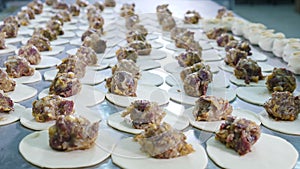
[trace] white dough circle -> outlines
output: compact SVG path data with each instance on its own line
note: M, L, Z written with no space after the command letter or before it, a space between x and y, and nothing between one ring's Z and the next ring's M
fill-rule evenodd
M109 49L107 49L105 53L97 53L98 60L98 64L100 64L99 62L103 59L107 59L112 58L116 55L115 54L110 47ZM71 55L76 55L76 54L78 50L78 48L75 48L71 49L65 52L68 54Z
M112 154L112 161L116 164L122 168L139 169L143 168L144 169L163 169L167 168L178 169L187 168L191 169L193 168L202 169L206 168L208 160L206 153L204 149L200 144L196 143L191 143L195 151L188 155L180 157L169 159L156 159L151 157L140 150L140 145L136 142L134 142L132 137L121 140L121 141L117 144Z
M102 92L98 91L95 87L86 85L82 85L81 91L78 93L76 95L65 98L65 99L72 100L75 102L73 103L83 106L88 106L88 107L96 105L102 102L105 98L105 96ZM38 98L40 99L48 95L49 95L49 88L46 88L39 93Z
M262 68L260 69L264 72L271 72L274 68L274 67L265 63L259 62L258 61L258 65ZM222 62L219 66L222 70L232 73L234 72L234 67L228 66L230 65L225 64L225 62Z
M222 58L219 53L215 50L214 49L210 49L208 50L203 50L202 53L202 58L203 60L208 62L211 61L217 61L222 60Z
M6 38L5 41L6 44L10 44L17 43L22 41L24 37L20 36L16 36L18 37L10 38Z
M193 115L193 111L194 107L192 107L190 108L185 110L184 113L185 114L186 114L189 119L190 124L194 127L199 129L211 132L217 132L219 129L221 124L224 123L224 120L218 121L206 122L208 121L195 121L195 117ZM262 124L261 123L257 115L253 112L248 110L240 109L234 109L232 113L232 115L237 117L240 118L244 118L253 121L258 125Z
M163 84L164 80L163 79L160 75L152 73L146 71L142 71L141 73L141 77L138 81L138 84L148 85L159 86L162 84Z
M122 111L110 115L107 120L108 125L109 125L114 128L119 130L122 131L134 134L138 134L142 132L144 130L142 129L136 129L132 127L132 125L131 121L129 117L121 117ZM174 128L178 130L182 130L186 128L189 124L189 123L188 119L184 116L181 115L179 116L165 109L166 115L163 119L162 122L165 122L169 124Z
M105 79L106 78L110 76L108 75L107 75L101 71L87 70L84 77L80 79L79 79L82 84L93 85L99 84L103 82ZM58 70L56 69L48 71L47 70L44 74L44 79L48 81L53 81L56 76L58 72Z
M15 102L20 102L28 99L33 97L37 94L37 90L35 88L27 86L28 85L19 84L21 83L16 83L16 86L14 91L9 92L5 93Z
M181 67L178 63L179 62L172 62L170 63L169 63L164 66L164 70L170 73L180 73L184 68L185 67ZM218 65L217 67L216 65L212 64L214 62L206 62L206 64L210 66L210 69L212 73L215 73L219 71Z
M242 156L241 156L236 152L232 149L228 148L223 144L212 137L207 141L206 145L207 145L206 149L209 156L216 164L223 168L240 169L240 168L247 169L258 169L262 168L267 169L273 169L294 168L295 165L298 159L298 153L296 149L290 143L283 139L279 137L266 134L262 133L259 139L252 147L250 152Z
M0 113L0 126L10 124L20 119L21 114L24 113L25 107L17 103L14 103L14 110L13 110L8 113Z
M199 98L186 95L184 90L182 87L174 86L168 90L169 96L170 94L170 99L183 104L194 105L195 105L195 101ZM209 86L206 95L210 95L225 99L229 101L230 102L234 100L236 96L236 92L234 90L226 88L222 88L212 87Z
M152 49L151 53L148 55L139 55L137 60L143 61L147 60L145 61L152 60L159 60L163 59L167 57L167 53L161 50L156 49Z
M71 38L76 36L76 34L72 31L64 31L64 34L63 35L59 35L59 38Z
M246 84L244 79L237 79L236 76L232 75L229 80L234 84L238 86L266 86L266 80L260 80L256 83L257 82L251 82L248 84Z
M259 105L264 105L265 102L268 101L269 98L271 98L271 94L268 90L267 87L239 87L236 89L237 95L238 97L247 102Z
M45 56L41 56L41 62L39 64L35 65L30 65L36 69L42 69L46 68L53 67L60 64L61 62L61 60L57 58L53 57Z
M0 49L0 55L7 54L13 52L17 49L15 46L11 45L6 45L6 48L4 49Z
M220 73L218 73L213 75L213 81L208 85L215 87L221 87L225 88L229 87L229 83L224 74ZM180 77L180 74L176 73L172 73L174 74L171 74L167 76L166 75L165 81L168 85L173 86L183 86L183 83Z
M146 60L148 61L141 60L137 60L136 64L137 64L140 69L141 70L145 70L143 71L148 70L159 68L161 67L161 64L159 62L152 60Z
M32 108L28 108L23 112L22 112L20 120L21 124L26 127L33 130L46 130L50 127L55 124L55 120L50 121L46 122L37 122L34 118L32 114ZM92 122L96 122L101 121L101 115L97 112L85 107L75 105L75 110L74 115L78 115L84 117L90 121Z
M37 82L42 80L42 77L39 71L35 70L33 75L31 76L24 76L17 78L12 78L18 83L20 83L25 84Z
M56 55L64 51L65 47L63 46L51 46L52 49L49 51L44 51L40 52L41 55L45 55L50 56Z
M166 91L154 86L144 85L139 85L138 84L136 93L137 97L122 96L110 93L107 93L106 96L107 99L114 104L115 104L122 107L126 107L130 106L131 103L136 100L147 100L156 102L160 105L164 105L168 103L170 98L167 92Z
M50 42L51 46L57 46L67 44L70 42L68 39L59 38L59 39L54 40Z
M296 120L292 121L277 121L275 120L271 117L268 114L264 109L261 113L260 111L259 117L263 125L273 130L281 132L286 134L299 135L300 135L300 120L299 116Z
M97 164L103 161L109 157L112 151L116 141L112 138L110 132L103 130L99 131L99 134L94 146L89 149L83 150L77 150L68 152L64 152L53 150L49 145L49 140L48 131L46 130L32 133L24 137L21 141L19 145L19 150L22 156L28 161L33 164L42 168L75 168L92 166ZM36 154L43 154L37 158Z
M173 51L182 52L186 50L184 48L180 48L176 47L174 43L170 43L165 46L167 50L168 49Z

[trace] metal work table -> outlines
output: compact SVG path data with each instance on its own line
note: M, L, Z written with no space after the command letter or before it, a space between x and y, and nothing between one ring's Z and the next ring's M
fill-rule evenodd
M19 143L23 137L35 131L26 128L18 122L3 126L0 126L0 168L37 168L37 167L27 162L21 155L18 149ZM169 7L175 17L182 18L183 14L188 10L193 9L197 10L205 18L210 18L215 17L217 11L220 7L219 5L211 1L187 0L170 0L162 1L157 0L149 2L139 1L135 1L137 13L141 12L146 13L155 13L155 7L160 4L166 3L170 4ZM91 109L99 112L102 116L101 129L104 128L108 129L112 131L112 135L116 133L124 135L123 137L133 136L133 135L118 131L110 127L106 124L106 120L109 115L114 113L123 109L123 108L114 105L106 100ZM270 130L263 126L262 127L262 132L281 137L285 139L295 146L298 152L300 152L300 141L299 143L300 136L296 136L284 134ZM243 101L237 98L231 103L234 108L241 108L250 110L258 114L264 107L254 105ZM199 142L205 149L206 145L205 141L215 134L194 128L190 126L185 130L193 130L196 137L199 138ZM278 67L285 67L287 66L280 58L274 57L272 53L262 52L268 56L268 59L266 63ZM109 158L95 166L89 167L90 168L106 169L109 168L120 168L112 162L111 158ZM28 85L36 88L39 92L50 86L50 82L42 80L40 82L29 84ZM32 102L38 98L36 96L20 103L27 107L32 107ZM61 59L68 55L64 52L75 47L67 43L65 51L58 55L57 57ZM159 68L151 71L160 74L164 77L167 75L163 68ZM216 164L209 159L207 167L210 169L219 168ZM96 86L100 91L106 92L105 83L102 83ZM14 54L5 55L0 57L0 65L2 66L7 57ZM170 100L169 107L177 107L181 105ZM38 70L43 75L45 71L55 68L49 68L47 69L42 69ZM169 89L168 85L164 83L160 88ZM231 74L224 71L224 75L229 78ZM295 168L300 168L299 158ZM238 87L230 83L230 87L234 89ZM117 1L118 4L122 4L126 1ZM106 69L107 73L111 73L109 69ZM297 82L299 85L299 77L297 77ZM297 91L299 91L299 86L297 86ZM22 46L19 43L17 47ZM187 109L189 106L185 106ZM169 57L171 57L169 53Z

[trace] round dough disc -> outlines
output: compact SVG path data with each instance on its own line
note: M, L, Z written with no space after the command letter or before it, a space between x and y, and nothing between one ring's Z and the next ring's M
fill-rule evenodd
M286 134L299 135L300 135L300 119L299 116L296 120L292 121L277 121L270 117L269 116L268 114L264 109L259 115L261 121L263 125L273 130L281 132Z
M176 47L174 43L170 43L166 45L166 49L168 49L174 51L181 52L185 51L185 49Z
M106 98L111 102L122 107L127 107L135 100L147 100L156 102L160 105L164 105L168 103L170 98L167 92L157 87L146 85L139 85L138 84L136 93L137 97L132 97L116 95L117 94L108 93L106 94Z
M10 44L17 43L22 41L24 37L20 36L13 38L6 38L5 41L6 44Z
M203 60L208 62L211 61L217 61L222 60L222 58L219 53L215 50L213 49L209 49L211 50L203 50L202 53L202 58Z
M72 31L64 31L64 34L63 35L59 35L59 38L71 38L76 36L74 32Z
M222 73L218 73L213 75L213 80L210 84L210 86L225 88L229 87L229 83L224 74ZM165 80L166 83L171 86L183 86L183 83L181 79L179 74L175 73L173 74L171 74L166 77Z
M259 105L263 105L271 96L271 94L266 87L239 87L236 89L237 95L238 97L247 102Z
M18 120L19 120L21 114L24 112L25 108L25 107L17 103L14 103L14 110L9 112L10 113L0 113L0 126L9 124L14 122Z
M195 105L195 101L199 98L186 95L183 88L175 86L173 86L168 90L171 100L173 100L180 103L191 105ZM212 95L218 97L220 97L226 99L230 102L234 100L236 96L236 92L234 90L226 88L220 88L210 87L209 85L208 90L206 95Z
M156 49L152 49L152 50L150 54L151 55L140 55L138 56L138 60L143 61L147 60L145 61L147 61L151 59L152 60L159 60L163 59L167 57L167 53L161 50Z
M50 127L55 124L55 120L46 122L37 122L34 118L32 114L32 108L27 108L22 114L20 120L21 124L24 126L33 130L46 130ZM74 115L78 115L86 118L90 121L92 122L96 122L101 121L101 117L99 113L88 108L75 105L75 111Z
M141 77L138 81L138 84L146 85L161 86L159 85L163 84L164 81L162 77L157 74L151 73L146 71L142 71L141 73Z
M6 45L6 48L4 49L0 49L0 55L7 54L13 52L17 49L15 46L11 45Z
M224 121L214 121L210 122L204 121L195 121L195 119L192 112L193 112L194 107L192 107L190 108L185 110L184 112L188 117L191 125L196 128L207 131L211 132L215 132L219 130L220 126ZM253 121L257 124L260 125L261 123L257 116L254 112L248 110L238 109L234 109L232 113L233 116L237 116L239 118L245 118L249 120Z
M68 39L64 39L60 38L56 40L50 42L51 46L54 45L52 46L56 46L63 45L69 43L69 40Z
M28 99L35 96L37 94L37 90L35 88L27 86L28 85L25 85L17 83L14 91L6 93L14 102L20 102Z
M261 68L263 72L270 72L272 71L274 67L265 63L259 62L258 63L258 64ZM219 66L222 70L232 73L234 72L234 67L228 66L230 65L225 64L225 62L222 62Z
M49 140L48 131L46 130L32 133L24 137L21 141L19 145L19 150L22 156L28 161L33 164L42 168L75 168L92 166L97 164L103 161L109 157L111 151L112 151L116 141L112 138L110 133L106 131L102 130L100 131L97 139L94 146L89 149L83 150L78 150L67 152L56 151L52 149L49 145ZM43 154L37 158L36 154Z
M110 76L105 73L104 73L101 71L87 70L84 77L80 79L80 81L82 84L93 85L99 84L103 82L105 79L106 78ZM53 81L56 76L56 75L58 71L57 69L53 69L55 70L46 71L44 74L44 79L48 81Z
M64 51L65 47L63 46L51 46L52 50L50 51L46 51L40 52L41 55L46 56L50 56L57 55L62 52Z
M266 81L264 80L260 80L256 83L257 82L251 82L248 84L246 84L244 79L237 79L236 76L232 75L230 78L230 82L231 82L236 85L239 86L266 86L265 82L266 84Z
M233 149L228 148L223 144L212 137L206 142L207 148L207 152L210 158L216 163L223 168L239 169L241 168L245 169L262 168L278 169L289 168L293 168L297 161L298 157L298 153L296 149L290 143L283 139L279 137L266 134L262 133L258 141L253 145L251 149L252 151L242 156L238 155Z
M96 89L95 87L86 85L82 85L81 91L77 94L76 95L65 98L65 99L72 100L77 104L84 106L88 106L88 107L96 105L100 103L105 99L105 95L101 92ZM40 99L48 95L49 95L49 88L46 88L39 93L38 98Z
M164 70L170 73L180 73L184 68L179 65L178 62L172 62L170 63L169 63L164 66ZM219 71L218 67L216 65L212 64L214 62L206 62L208 63L205 63L209 65L211 69L210 69L212 73L215 73Z
M38 82L42 80L42 77L39 71L35 70L33 75L31 76L23 76L18 78L14 78L14 79L17 83L21 83L26 84L31 83Z
M36 69L42 69L46 68L53 67L60 64L61 62L61 60L57 58L53 57L45 56L41 56L41 62L39 64L35 65L30 65Z
M108 125L118 130L134 134L138 134L142 132L144 130L140 129L136 129L132 127L132 124L129 115L126 117L121 117L122 111L110 115L107 120ZM179 116L165 109L166 115L163 119L162 122L165 122L169 124L174 128L178 130L182 130L186 128L189 124L189 123L188 119L184 116Z
M118 144L117 144L112 154L112 158L113 162L122 168L139 169L143 168L144 169L154 169L152 168L158 169L173 168L171 169L193 168L204 169L206 166L208 161L207 156L204 149L200 144L196 143L191 143L195 151L189 155L170 159L158 159L152 158L148 155L144 153L140 150L140 145L136 142L134 142L132 137L121 140Z

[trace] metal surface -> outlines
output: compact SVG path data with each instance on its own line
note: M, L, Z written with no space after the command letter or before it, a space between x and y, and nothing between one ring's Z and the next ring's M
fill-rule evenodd
M20 154L18 149L19 143L23 137L35 131L33 131L22 126L19 121L15 123L0 127L0 168L37 168L37 167L27 162ZM210 1L198 1L192 0L186 1L178 0L160 1L156 0L148 3L144 1L136 1L136 5L137 11L149 12L155 12L155 7L160 4L165 3L170 3L170 10L173 12L174 16L182 18L184 12L190 9L194 9L200 12L201 15L206 18L214 17L220 6ZM106 120L109 115L123 109L114 105L107 101L105 101L91 109L98 111L101 115L103 120L101 123L101 128L111 128L106 124ZM299 143L300 136L296 136L279 133L268 129L262 126L262 132L281 137L285 139L295 146L299 153L300 148L300 141ZM262 107L247 103L238 98L231 104L235 108L241 108L250 110L258 114L263 109ZM208 132L202 131L189 126L185 131L189 130L193 130L195 135L199 140L199 142L202 146L206 147L205 141L214 135ZM286 64L280 59L269 53L264 52L268 57L267 63L277 67L286 67ZM108 168L120 168L112 163L111 157L97 165L89 168L107 169ZM50 82L42 81L28 85L34 87L40 91L50 86ZM20 103L27 107L32 107L32 102L37 99L37 96ZM168 108L176 110L182 105L170 101ZM209 159L207 167L210 169L219 168L216 164ZM123 135L123 137L133 136L133 135L111 129L113 135L117 133ZM152 72L160 74L164 77L167 75L163 69L160 68L152 71ZM103 83L96 86L100 90L106 93L106 90ZM0 65L2 66L3 63L9 55L0 57ZM66 57L66 53L64 52L56 56L60 59ZM66 51L77 46L65 45ZM164 84L160 87L164 89L169 89L168 84ZM39 70L43 75L45 71L55 68L51 68L47 69L43 69ZM229 78L231 74L224 71L224 75ZM300 168L299 159L295 168ZM231 88L235 89L236 85L230 84ZM299 77L297 77L297 82L299 85ZM109 73L110 73L110 70L105 70ZM18 43L18 47L22 46ZM297 87L297 91L299 91L299 87ZM123 3L122 1L117 3ZM187 109L189 106L185 106Z

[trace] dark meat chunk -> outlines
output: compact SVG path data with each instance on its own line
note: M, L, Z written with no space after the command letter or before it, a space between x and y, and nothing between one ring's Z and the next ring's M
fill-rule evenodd
M230 116L233 110L232 107L227 100L225 100L222 98L217 98L214 96L200 96L200 98L196 101L195 106L193 110L193 114L195 118L196 121L218 121L226 119L227 116Z
M120 47L116 52L116 56L118 60L119 61L123 59L131 60L135 62L137 61L138 55L137 51L133 48L129 47Z
M218 46L223 47L225 47L230 41L234 40L234 38L231 34L225 33L223 34L221 34L218 38L217 36L216 43L217 41Z
M228 42L225 47L225 51L228 52L231 48L235 48L240 50L243 51L247 52L248 56L251 56L252 54L251 52L251 48L248 42L245 41L241 41L233 40L229 42Z
M74 73L76 78L81 78L85 76L86 68L86 64L82 61L79 59L78 59L76 55L72 55L68 57L63 59L61 64L57 66L57 69L59 69L58 73L65 73L72 72Z
M69 72L67 73L61 73L57 74L55 78L50 86L49 93L50 94L58 95L62 97L69 97L75 95L80 92L82 86L80 82L73 72Z
M106 47L106 41L102 40L100 35L98 33L94 33L89 36L85 38L82 45L88 47L92 48L96 53L104 53L106 49L107 45Z
M134 41L130 43L129 42L128 47L134 48L137 51L138 55L149 55L151 52L152 48L151 44L146 41L145 42L143 41Z
M69 10L73 17L74 16L79 16L80 14L80 8L77 4L73 4L71 5Z
M65 100L59 96L55 95L50 95L44 97L39 100L35 100L32 105L32 114L36 121L39 122L45 122L53 120L56 120L59 115L69 115L74 113L74 103L73 101Z
M17 56L12 56L14 57L9 57L7 61L5 62L6 70L7 73L10 77L17 78L24 76L32 76L34 74L35 70L35 69L30 66L30 64L25 58Z
M184 80L188 75L196 72L203 68L209 70L210 70L210 66L203 63L203 62L199 62L191 66L184 68L180 73L181 80L184 81Z
M8 38L13 38L17 37L18 33L18 29L19 29L17 25L12 23L6 23L2 25L0 25L0 33L5 33L7 39Z
M63 35L64 33L62 26L63 26L63 23L58 20L51 20L47 22L46 27L48 28L57 35Z
M3 49L7 48L6 47L5 42L6 33L4 32L0 32L0 50Z
M42 35L35 35L37 34L33 35L27 42L27 45L34 45L40 52L44 51L48 51L52 50L51 47L49 39L46 38Z
M150 155L151 157L159 159L166 159L175 158L187 155L195 151L194 150L192 146L192 145L187 143L186 141L187 137L181 132L174 129L168 124L164 122L165 123L163 123L159 125L155 124L151 124L140 134L136 136L135 136L134 140L138 142L141 146L141 151L142 151Z
M130 118L132 121L133 128L140 129L144 129L150 125L148 124L153 124L160 125L160 124L165 116L166 114L162 108L155 102L151 102L147 100L136 100L123 112L122 117L124 117L128 115L130 115Z
M110 78L106 79L106 87L108 88L109 92L119 95L126 96L136 96L137 84L137 80L131 73L124 71L119 71L115 73Z
M34 45L30 44L28 45L23 46L19 49L18 54L20 57L24 57L30 64L35 65L39 64L41 61L41 56L39 51Z
M13 110L14 110L14 103L10 98L0 91L0 113L8 113Z
M269 116L276 120L292 121L296 120L300 111L300 101L299 96L294 97L293 94L287 91L283 92L276 92L276 91L272 93L272 97L264 104L264 107Z
M209 68L208 70L207 67L201 68L198 72L190 74L184 79L183 85L185 93L190 96L197 97L204 95L206 95L209 83L212 82L212 74Z
M277 91L286 91L293 92L296 88L296 81L295 77L292 72L284 68L274 68L272 72L273 73L266 77L266 83L268 90L272 92Z
M105 6L108 7L115 7L116 5L116 1L114 0L105 0L104 3Z
M226 145L226 147L232 148L233 149L240 155L244 155L249 152L251 152L251 148L256 142L259 138L261 133L260 127L254 122L246 119L239 119L235 117L228 117L225 122L221 125L219 130L216 134L215 139Z
M81 7L87 7L89 4L89 2L85 0L76 0L76 4L80 6Z
M221 34L226 33L227 33L227 29L223 28L215 28L211 30L207 32L206 31L206 36L210 39L217 39L217 36L218 38Z
M136 63L131 60L130 60L122 59L124 60L120 60L116 65L112 67L112 74L113 74L119 71L125 71L130 73L138 79L139 79L141 75L140 73L140 69L136 64Z
M130 43L137 40L140 41L146 41L146 36L144 36L141 32L137 31L129 31L126 36L126 39L128 43Z
M47 27L43 28L35 28L34 33L33 31L33 35L37 35L39 36L41 35L46 38L50 41L56 40L57 38L57 34L49 28Z
M226 57L224 59L225 63L230 66L235 67L240 60L243 59L247 59L248 54L247 53L247 52L239 50L240 49L233 48L231 49L227 52L226 53Z
M199 21L199 19L203 19L202 18L198 12L189 10L185 13L184 18L184 23L191 24L197 24Z
M89 47L81 46L77 51L75 55L82 61L87 65L90 66L96 65L98 63L98 59L97 55L93 49Z
M256 82L256 83L260 80L264 79L264 77L262 74L261 68L257 63L257 62L249 58L247 59L243 59L239 60L239 61L234 70L234 75L235 75L237 79L244 79L246 84L248 84L251 82Z
M189 50L187 51L182 53L177 56L176 57L177 60L179 65L182 67L186 67L191 66L197 63L202 61L201 55L196 51Z
M7 92L14 91L16 84L15 80L13 80L13 79L9 77L7 73L1 69L0 70L0 90L4 91L2 92Z
M91 148L96 140L98 136L99 126L99 122L91 123L90 121L83 117L77 117L70 115L66 116L59 116L56 121L55 125L51 126L48 130L49 134L49 144L52 149L60 151L65 151L82 150Z

